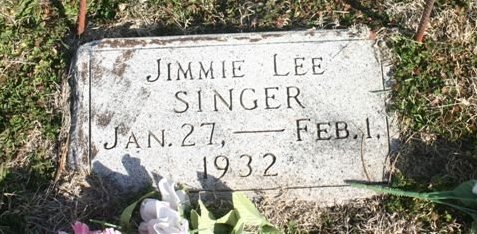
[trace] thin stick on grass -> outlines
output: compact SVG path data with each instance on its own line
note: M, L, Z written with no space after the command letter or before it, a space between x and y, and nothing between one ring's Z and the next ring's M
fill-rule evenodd
M87 9L87 0L80 0L79 12L78 19L77 35L80 36L85 30L86 19Z
M416 41L421 42L423 41L425 31L426 31L428 26L430 17L433 7L435 0L426 0L426 3L418 28L415 38Z

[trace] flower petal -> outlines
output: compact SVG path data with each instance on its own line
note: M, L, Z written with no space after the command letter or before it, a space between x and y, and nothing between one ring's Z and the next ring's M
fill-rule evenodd
M152 219L147 222L142 222L139 227L139 233L142 234L187 234L189 229L188 221L179 217L173 216L169 216L171 217L167 217L160 219Z
M176 220L172 222L159 222L154 224L154 229L155 233L180 234L188 234L189 226L188 228L188 223L186 219L179 219L181 220Z
M160 209L165 208L163 207L170 209L170 207L169 203L161 201L155 199L151 199L147 198L146 200L145 198L141 204L140 211L141 218L146 222L147 222L152 219L156 219L159 217L159 213Z
M89 234L90 232L89 227L85 224L78 221L76 221L72 226L74 233L75 234Z
M102 234L121 234L120 232L112 228L108 228L106 229L99 233Z
M189 197L185 191L181 190L176 190L178 191L175 191L177 196L179 200L179 204L182 206L189 206L191 205Z
M177 210L177 204L178 198L175 192L175 188L174 190L175 184L172 182L171 182L165 178L163 178L159 181L158 185L160 193L161 193L162 201L169 202L172 208Z
M139 234L149 234L148 227L148 222L141 222L138 228L138 230ZM150 219L149 221L151 221Z
M150 220L147 224L147 228L148 234L170 234L159 228L159 224L162 222L158 219L152 219L154 220Z
M165 207L165 206L158 209L157 215L157 219L163 220L167 220L169 222L170 222L169 220L179 220L180 218L180 214L175 210L169 207Z
M188 234L189 230L189 224L187 219L182 219L181 221L180 232L178 233L183 234Z

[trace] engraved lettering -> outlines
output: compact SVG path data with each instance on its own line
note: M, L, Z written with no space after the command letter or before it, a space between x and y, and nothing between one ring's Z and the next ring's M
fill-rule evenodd
M157 59L157 72L158 74L156 78L155 79L151 79L151 75L147 75L146 78L147 81L150 82L154 82L158 80L161 74L160 64L161 60L162 59Z
M300 94L300 90L299 88L294 86L291 86L286 88L287 92L287 107L292 109L290 101L291 99L295 99L296 103L303 108L305 108L301 102L299 101L298 97ZM290 94L292 93L291 90L295 90L295 94L294 95Z
M118 131L118 127L115 127L114 130L114 142L112 146L110 147L108 147L108 143L106 143L108 142L104 143L104 147L107 151L108 150L115 148L117 144Z
M177 62L178 67L177 72L177 80L180 80L180 74L182 74L183 78L186 79L187 79L189 76L191 81L192 80L194 79L191 71L191 62L188 63L187 70L184 71L183 67L182 67L181 63Z
M347 128L348 126L346 122L341 121L337 121L335 124L336 128L336 139L344 139L348 138L349 134L349 132ZM344 135L342 135L340 134L344 132Z
M160 140L150 131L148 131L148 147L146 148L151 148L151 141L152 137L161 147L164 147L165 143L165 130L163 130L165 129L161 130L161 140Z
M324 70L321 67L321 63L323 60L322 56L317 58L312 58L312 67L313 75L320 75L324 74ZM318 67L318 71L317 69Z
M306 59L303 57L299 57L294 59L295 65L295 75L300 76L304 75L308 72L306 71L298 71L303 69L303 64L302 62ZM301 62L298 61L301 60Z
M278 70L277 61L277 54L274 54L273 57L274 72L274 76L288 76L290 72L284 73L279 74Z
M175 95L176 99L183 103L186 106L182 109L184 110L178 110L175 108L174 107L174 112L177 113L183 113L187 111L189 107L189 103L185 100L183 98L179 97L180 94L184 94L182 95L187 96L187 92L183 91L177 91Z
M307 132L308 131L307 126L306 124L303 128L300 124L302 122L306 121L310 121L310 119L298 119L297 121L296 119L297 135L297 141L302 141L301 135L301 131Z
M210 79L214 79L213 67L213 63L211 60L208 70L205 70L204 66L203 66L202 62L199 62L200 66L199 78L197 79L202 79L202 74L204 74L204 77L207 78L208 78L210 72Z
M277 90L280 88L276 87L266 87L265 90L265 105L266 105L265 109L277 109L282 105L280 104L274 106L270 106L269 100L276 100L276 96L273 94L269 95L269 90Z
M331 125L328 121L328 123L317 123L317 141L322 140L330 140L331 138L332 137L328 135L326 136L325 136L321 133L328 134L328 129L322 129L322 126L327 125L329 127L331 127Z
M236 61L232 61L232 78L240 78L246 76L242 73L243 74L238 74L235 72L241 72L242 68L242 66L241 65L246 61L242 60L238 60Z
M243 89L240 95L240 105L246 110L252 110L258 108L257 99L253 99L252 104L253 102L253 106L251 107L249 107L245 106L244 101L244 93L247 91L249 91L255 94L255 89L249 88L247 88Z
M227 102L221 94L219 94L215 89L214 92L214 111L218 111L217 104L217 98L219 98L227 107L231 112L232 108L232 93L233 89L230 89L229 92L229 102Z
M136 148L141 148L137 141L135 134L132 131L131 134L129 138L128 143L127 143L125 148L127 149L129 148L129 144L134 143L136 146Z

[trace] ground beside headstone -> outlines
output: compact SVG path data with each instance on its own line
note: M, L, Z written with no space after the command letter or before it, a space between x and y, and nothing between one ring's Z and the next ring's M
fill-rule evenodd
M370 192L351 188L344 181L355 180L378 182L386 180L391 139L385 101L388 89L386 72L374 40L368 39L367 35L340 30L213 35L123 39L107 39L86 44L78 50L73 87L73 113L70 152L70 162L76 169L90 170L128 190L148 186L160 177L166 177L183 184L192 190L221 192L234 191L254 191L262 194L287 191L287 196L331 203L370 196Z

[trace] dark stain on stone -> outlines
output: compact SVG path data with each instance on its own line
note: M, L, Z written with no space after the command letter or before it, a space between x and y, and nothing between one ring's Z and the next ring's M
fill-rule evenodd
M190 42L211 41L215 41L222 42L228 40L224 37L219 35L217 36L206 36L188 37L186 36L173 38L169 39L165 38L161 39L104 39L99 43L97 48L132 48L137 46L141 46L143 47L149 44L150 45L156 44L157 45L165 45L176 42ZM257 38L251 38L247 36L237 36L232 38L236 40L248 40L251 42L255 42L259 41L263 39L274 37L281 37L286 34L274 33L266 33L264 34L259 34Z
M97 115L97 121L98 125L102 127L106 127L110 123L112 118L114 115L114 113L112 112L108 112L101 114Z
M236 37L233 39L240 40L249 40L250 38L251 37L247 37L241 36L243 37Z
M205 36L203 37L182 37L171 39L157 39L151 40L150 44L157 44L164 45L176 42L189 42L210 41L225 41L227 40L221 37Z
M102 64L102 60L97 61L93 60L91 66L92 66L92 70L91 79L95 82L100 82L102 78L103 74L105 70L101 65Z
M86 82L88 75L88 64L87 62L83 62L81 65L81 66L79 74L80 77L79 78L83 83L87 83Z
M129 131L130 130L130 126L123 123L120 123L118 127L118 134L123 135L121 136L126 136L126 135Z
M314 36L315 34L315 30L310 30L306 32L305 35L310 36Z
M170 39L113 39L104 39L98 46L98 48L129 48L137 46L145 46L148 44L153 44L164 45L175 42L186 42L191 41L189 42L208 41L226 41L226 39L219 37L206 36L204 37L182 37Z
M98 152L99 151L95 145L92 146L91 155L91 160L95 158Z
M113 74L114 74L119 77L122 77L127 66L127 61L133 57L134 51L132 50L128 50L124 52L123 51L122 55L118 56L115 61L113 65Z
M149 90L143 87L141 87L140 94L141 97L144 97L141 99L145 99L149 98L149 97L151 93Z
M124 39L104 39L98 44L98 48L115 48L128 47L132 47L140 45L140 46L144 46L148 43L144 40Z
M82 152L82 156L80 156L80 160L83 166L84 165L88 165L89 162L88 155L89 150L88 145L88 140L84 134L83 129L81 128L79 128L78 133L78 140L79 148L83 150Z
M270 33L266 34L262 34L262 37L263 39L275 37L280 37L284 36L284 34Z

